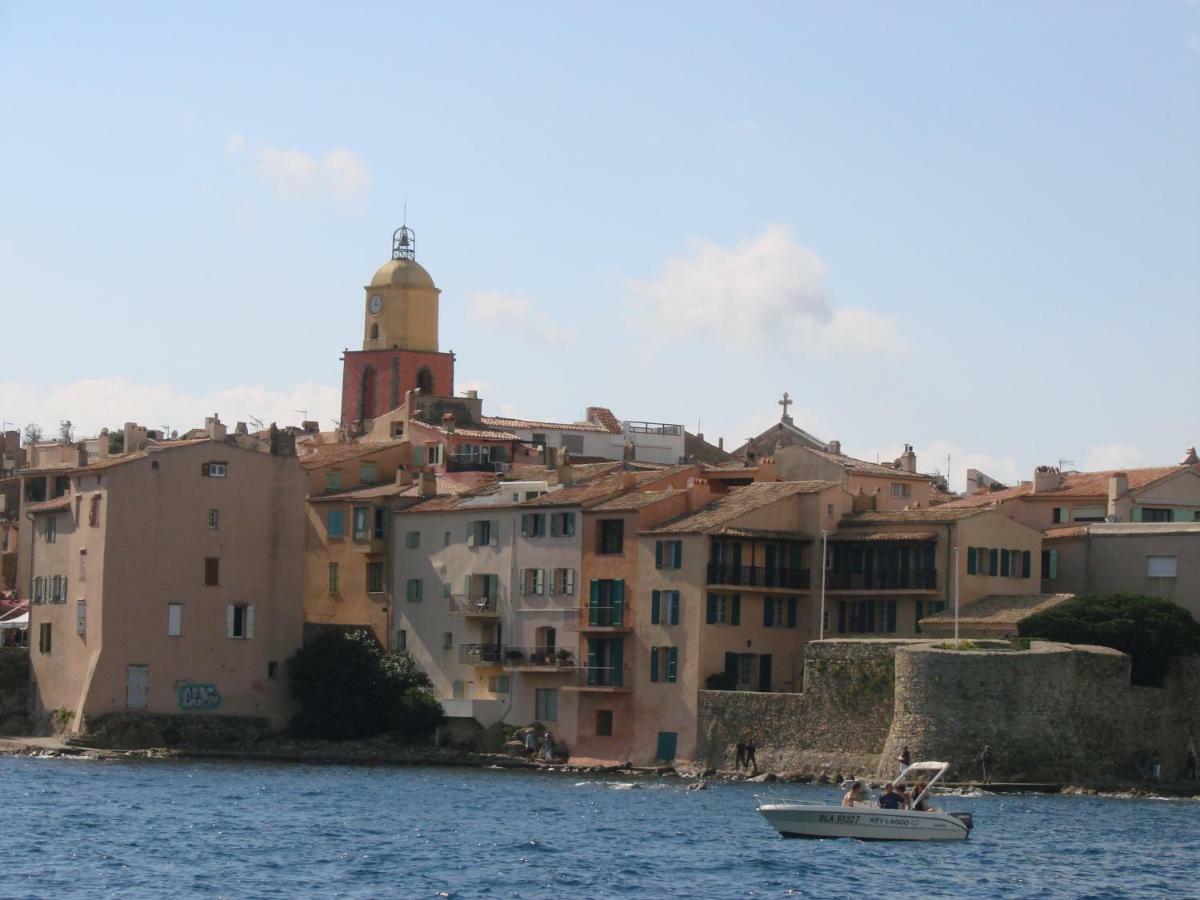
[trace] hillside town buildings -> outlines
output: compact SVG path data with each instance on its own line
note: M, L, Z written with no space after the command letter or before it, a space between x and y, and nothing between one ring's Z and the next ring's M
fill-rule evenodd
M577 423L492 416L476 391L455 392L454 357L439 341L439 287L416 259L414 233L405 226L393 234L392 254L364 286L361 349L344 350L340 422L327 432L311 421L294 428L228 431L216 416L176 437L131 423L109 435L20 446L19 435L5 435L0 458L0 588L27 602L36 713L42 724L66 720L73 731L108 712L259 717L281 728L293 713L286 660L327 629L368 631L383 648L411 652L445 711L449 739L472 740L488 729L541 723L574 761L653 763L695 759L697 708L701 691L795 692L803 690L809 643L827 637L902 638L944 633L954 608L970 610L988 635L1011 631L1021 615L1080 591L1129 589L1187 601L1199 579L1200 459L1154 469L1081 474L1040 467L1031 482L1008 488L975 472L976 492L955 498L941 473L923 473L911 444L894 461L865 461L795 425L784 393L780 421L730 452L673 423L620 418L606 406L588 405Z

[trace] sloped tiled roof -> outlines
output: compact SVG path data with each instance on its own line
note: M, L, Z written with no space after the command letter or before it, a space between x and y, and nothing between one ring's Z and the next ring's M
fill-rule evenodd
M728 494L713 501L697 512L679 518L647 532L651 534L680 534L703 533L734 523L737 519L754 511L796 495L814 493L839 486L836 482L822 481L800 482L759 482L732 489Z
M951 504L944 504L936 507L909 510L887 511L869 511L852 514L843 517L838 527L869 526L895 524L946 524L987 512L987 509L971 508L951 508Z
M167 441L153 445L153 447L143 450L99 459L83 467L73 467L72 472L88 473L100 470L105 470L146 458L149 456L199 444L214 443L208 435L197 439Z
M592 511L606 512L611 511L615 512L620 511L625 512L636 511L665 499L679 495L682 491L670 489L659 491L631 492L602 502L591 507Z
M915 542L930 540L937 537L936 532L926 531L900 532L891 532L885 531L867 532L849 531L829 534L828 541L835 542Z
M887 464L875 463L845 455L811 447L805 447L810 452L822 459L840 466L856 474L880 476L895 479L903 479L932 481L935 476L914 472L908 472Z
M1063 472L1061 486L1034 492L1032 482L1026 482L1003 490L978 493L943 504L943 508L948 507L960 508L989 506L995 503L1019 498L1038 499L1084 498L1093 499L1107 499L1109 481L1112 476L1124 473L1128 478L1130 491L1141 490L1163 479L1190 470L1196 473L1197 467L1178 465L1173 466L1132 469L1119 469L1091 472Z
M307 469L320 468L391 449L401 445L405 441L387 441L385 442L370 442L318 445L312 452L300 457L300 466Z
M310 497L310 502L339 502L370 499L382 497L420 497L419 484L415 483L405 485L389 482L346 490L326 493ZM436 474L436 497L453 497L495 482L495 476L490 473L464 472L465 473Z
M714 465L736 461L737 458L730 453L706 441L701 437L684 430L684 457L705 464Z
M622 433L622 428L619 422L611 410L605 407L596 406L587 408L586 415L588 420L595 422L611 433Z
M1177 522L1147 523L1125 522L1114 523L1100 522L1081 524L1046 530L1042 539L1048 540L1090 536L1095 538L1102 537L1124 537L1137 536L1144 537L1164 535L1200 535L1200 521L1193 522Z
M449 436L479 440L508 441L517 440L516 436L509 432L472 427L472 424L456 424L452 430L437 424L423 420L413 419L413 423Z
M23 511L27 513L37 513L55 511L70 508L70 496L65 495L51 500L26 504Z
M798 444L813 449L824 449L827 443L795 425L789 420L782 420L741 446L732 451L735 456L745 457L748 451L753 450L757 459L773 456L777 450Z
M1029 595L987 595L960 605L958 619L960 625L1007 624L1016 624L1033 615L1074 599L1074 594L1033 594ZM953 625L955 614L951 611L923 617L920 621L922 625Z
M499 417L480 416L480 424L493 428L538 431L581 431L607 433L608 429L592 422L560 423Z
M583 506L589 508L598 503L627 491L648 486L689 468L689 466L677 466L664 469L628 472L618 471L567 486L524 503L523 507L542 507ZM633 483L628 489L625 484L627 474Z

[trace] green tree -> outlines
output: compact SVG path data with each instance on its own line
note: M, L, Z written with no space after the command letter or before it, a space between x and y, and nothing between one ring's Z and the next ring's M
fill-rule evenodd
M289 662L290 690L300 703L300 711L292 721L292 730L299 736L335 740L361 738L388 732L414 741L427 737L442 719L441 705L428 692L431 682L407 652L385 653L368 632L327 632L299 651Z
M1106 646L1129 654L1131 658L1132 682L1139 685L1161 686L1167 673L1170 657L1200 653L1200 625L1187 610L1167 600L1129 593L1082 596L1027 618L1019 626L1019 635L1062 642Z

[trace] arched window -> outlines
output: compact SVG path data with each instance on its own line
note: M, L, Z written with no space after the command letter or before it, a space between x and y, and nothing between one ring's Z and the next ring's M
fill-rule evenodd
M374 367L368 366L364 369L361 377L359 419L362 420L374 418L375 414L377 374Z
M427 367L422 367L417 374L416 383L418 388L424 394L432 395L434 383L432 374Z
M378 339L379 335L379 328L378 323L372 323L369 335L372 340Z

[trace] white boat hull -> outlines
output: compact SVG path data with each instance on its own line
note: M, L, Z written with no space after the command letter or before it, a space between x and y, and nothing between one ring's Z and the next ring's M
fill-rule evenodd
M969 816L966 821L948 813L935 812L895 811L865 807L850 807L811 803L762 804L757 809L783 837L826 838L851 838L864 840L941 841L966 839L970 831Z

